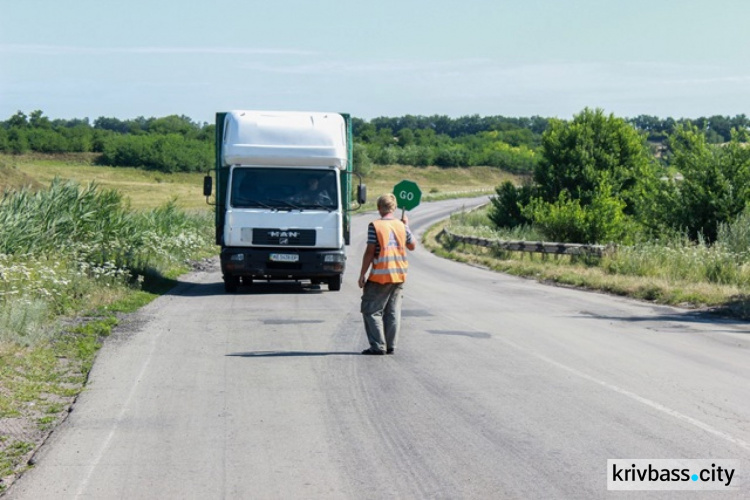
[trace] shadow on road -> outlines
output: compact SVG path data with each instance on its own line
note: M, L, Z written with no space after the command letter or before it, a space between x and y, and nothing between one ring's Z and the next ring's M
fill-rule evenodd
M205 283L196 283L174 280L174 286L164 295L173 295L187 297L201 297L219 295L225 295L229 297L233 295L273 295L296 294L319 294L327 292L323 285L313 285L309 283L302 282L286 281L259 282L246 286L239 286L237 294L229 294L225 292L223 282Z
M299 351L257 351L255 352L240 352L228 354L225 356L230 357L261 358L284 357L309 357L332 356L338 356L361 355L361 352L349 352L345 351L335 352L321 352Z
M646 322L668 322L685 323L699 325L724 325L732 329L722 330L733 333L750 334L750 322L740 319L730 317L714 311L689 311L682 313L676 313L671 311L667 313L650 316L624 316L604 315L587 312L583 312L584 315L597 319L612 321L619 321L631 323Z

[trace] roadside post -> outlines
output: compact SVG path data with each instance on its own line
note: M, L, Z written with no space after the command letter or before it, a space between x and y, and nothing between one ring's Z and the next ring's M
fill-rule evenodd
M420 204L422 192L415 182L407 180L403 180L394 186L393 194L395 195L397 202L397 207L402 209L402 218L403 220L405 210L412 210Z

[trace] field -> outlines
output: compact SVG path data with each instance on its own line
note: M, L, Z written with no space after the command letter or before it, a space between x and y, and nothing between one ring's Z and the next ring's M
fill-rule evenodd
M92 182L105 189L117 189L127 198L134 209L145 209L154 208L173 199L178 207L184 209L203 209L208 207L202 193L203 173L177 173L169 174L132 168L99 166L94 164L94 156L89 154L63 155L54 156L34 154L18 156L0 155L0 189L16 189L26 185L34 188L47 187L54 178L69 179L84 184ZM498 169L486 167L474 167L463 169L443 169L435 167L418 168L403 166L375 167L364 181L367 186L370 207L379 194L392 191L393 186L401 180L406 179L416 182L423 192L423 201L468 193L489 194L502 182L516 177Z
M368 185L368 192L371 198L375 198L380 194L391 191L394 184L403 179L407 179L417 183L422 191L425 200L438 198L458 193L463 194L474 192L488 194L494 192L494 188L506 180L517 180L518 177L498 169L489 167L447 168L430 167L420 168L396 165L397 166L375 167L372 172L365 181Z
M18 156L0 155L0 188L17 188L27 185L34 187L48 186L54 178L74 180L82 184L94 182L100 187L106 189L116 189L124 194L129 200L133 208L154 208L171 199L175 200L177 207L185 209L206 208L205 198L202 197L202 174L188 173L165 174L160 172L132 168L99 166L94 164L94 156L86 154L57 155L53 156L35 154Z

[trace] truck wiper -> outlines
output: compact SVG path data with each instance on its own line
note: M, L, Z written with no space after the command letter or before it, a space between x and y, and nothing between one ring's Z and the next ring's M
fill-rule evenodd
M334 209L329 205L324 205L320 203L315 203L306 205L305 204L305 208L311 208L322 209L327 210L330 214Z
M272 199L267 200L270 202L281 204L289 208L300 210L303 208L299 206L286 200ZM273 207L276 208L280 208L278 207Z
M259 200L251 200L244 205L246 206L260 206L264 208L271 209L276 208L269 205Z

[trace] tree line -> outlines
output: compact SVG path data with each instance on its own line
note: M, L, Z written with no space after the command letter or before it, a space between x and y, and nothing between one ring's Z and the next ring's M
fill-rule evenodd
M555 120L538 116L528 117L481 116L475 115L453 118L443 115L421 116L408 115L400 117L380 117L368 120L352 118L357 168L364 173L373 165L399 164L447 168L477 166L491 166L517 173L531 175L540 163L544 135ZM148 168L167 172L186 171L206 171L212 167L214 159L214 124L193 122L189 117L173 115L159 118L139 118L125 120L109 117L99 117L92 122L87 119L50 119L37 109L27 115L20 111L0 123L0 152L18 154L30 152L51 153L84 152L99 153L98 160L101 164ZM710 144L730 142L732 130L748 130L750 120L744 115L703 117L695 119L663 119L653 116L642 115L624 121L630 126L669 153L669 139L680 127L691 126L699 130Z
M532 225L552 241L587 243L625 243L685 236L695 241L711 242L744 212L750 213L750 130L745 120L740 127L729 130L729 141L712 144L709 135L693 123L679 123L667 138L668 161L657 159L648 148L642 133L624 119L605 114L601 109L586 109L570 121L552 120L542 137L538 163L527 183L521 186L506 182L497 188L489 216L497 227L509 228Z
M693 126L703 133L709 143L716 144L730 142L732 135L732 130L745 130L750 128L750 120L744 113L733 117L718 115L707 117L700 117L696 119L676 119L670 118L662 119L655 116L643 115L626 120L638 130L646 133L649 141L658 142L666 140L680 128L687 126Z
M517 173L530 173L537 162L536 150L541 142L541 135L547 127L548 120L540 117L524 118L511 118L499 116L481 117L477 115L453 118L442 115L426 116L407 115L399 118L376 118L368 122L360 119L353 119L354 138L363 152L363 156L378 165L401 164L423 167L433 165L444 168L479 166L491 166Z
M0 124L0 152L18 154L33 152L44 153L99 153L98 162L105 165L139 167L168 172L186 171L191 172L208 170L214 162L214 125L195 123L188 117L175 115L159 118L148 118L140 117L131 120L103 117L97 118L92 124L88 118L67 120L59 119L52 120L45 116L42 111L36 110L27 115L20 111Z

